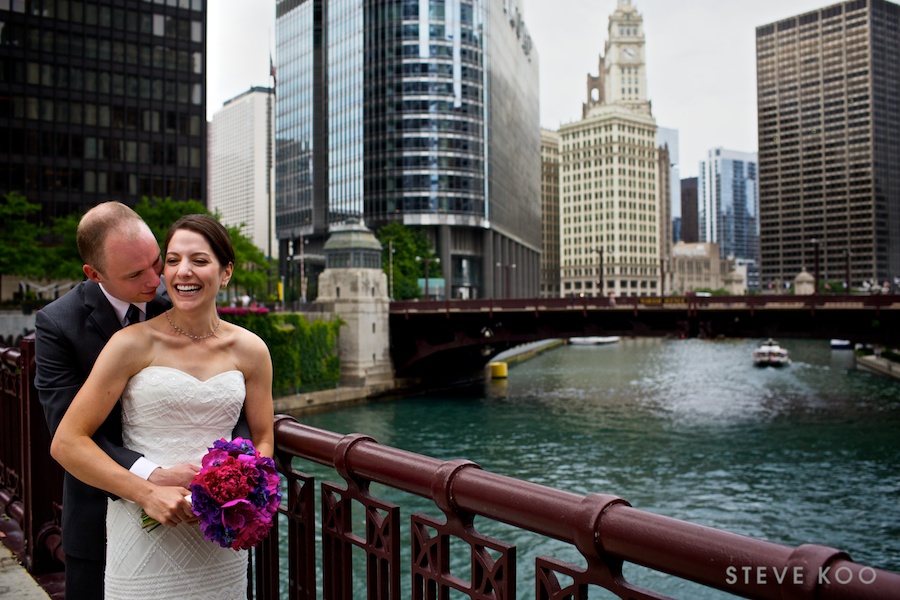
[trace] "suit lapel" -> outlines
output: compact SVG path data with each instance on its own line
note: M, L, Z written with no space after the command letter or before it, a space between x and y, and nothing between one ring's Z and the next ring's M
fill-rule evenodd
M107 340L117 331L121 328L121 324L115 313L111 305L96 282L88 281L85 290L85 306L89 307L91 311L88 318Z

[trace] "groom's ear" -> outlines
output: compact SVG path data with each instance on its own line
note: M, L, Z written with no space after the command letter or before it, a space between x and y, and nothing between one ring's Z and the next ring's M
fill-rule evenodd
M84 273L88 279L98 283L102 281L102 276L92 265L85 264L82 269Z

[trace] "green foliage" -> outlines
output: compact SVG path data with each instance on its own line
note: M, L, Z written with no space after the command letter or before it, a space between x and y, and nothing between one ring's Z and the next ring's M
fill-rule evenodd
M398 223L391 223L377 230L375 234L383 246L382 264L385 271L388 275L391 267L390 249L393 245L393 299L403 300L421 297L422 293L418 285L418 279L425 276L423 262L415 257L431 259L428 271L429 278L441 277L441 266L438 262L427 237L421 233Z
M151 199L145 196L133 209L141 216L148 225L158 241L162 244L171 225L182 216L189 214L211 214L202 203L193 200L185 201L173 201L170 197L162 198L155 197Z
M273 394L277 397L303 392L334 388L338 385L340 374L340 362L337 350L337 335L342 324L341 320L327 321L318 320L310 322L302 315L295 313L262 313L239 310L219 309L222 318L252 331L261 337L269 348L273 362Z
M77 247L76 236L78 222L82 215L78 213L74 213L60 217L54 219L50 228L51 236L54 241L53 245L46 248L46 273L48 277L63 280L81 280L84 276L82 269L83 263Z
M44 255L39 240L42 231L40 227L31 221L28 217L40 211L40 205L29 201L22 195L17 192L9 192L0 198L0 274L11 274L26 276L34 276L41 275L43 271L42 261L36 258Z
M900 363L900 352L892 350L885 349L881 351L880 357L891 361Z
M228 225L227 229L235 251L236 261L236 267L230 285L246 290L252 297L262 297L271 277L271 262L267 259L262 250L255 246L251 240L241 232L241 226ZM242 268L237 268L238 264Z

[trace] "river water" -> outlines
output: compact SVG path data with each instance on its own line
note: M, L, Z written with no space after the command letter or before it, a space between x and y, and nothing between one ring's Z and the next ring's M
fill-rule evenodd
M621 496L638 509L792 546L813 542L846 550L856 562L900 572L900 383L854 370L851 351L831 351L826 341L780 340L791 351L792 365L779 369L753 367L750 355L759 340L625 339L611 346L561 346L510 368L509 377L446 393L366 404L298 417L305 424L342 433L364 432L384 444L443 459L463 457L475 461L485 469L579 494L606 493ZM533 556L544 553L580 565L578 553L562 544L490 522L475 521L479 530L518 545L518 599L533 598ZM715 599L730 596L627 564L625 575L639 585L680 598ZM437 513L436 509L402 493L381 489L377 495L402 504L406 530L410 511ZM335 475L312 466L307 471L336 482ZM591 598L613 597L592 589ZM403 587L409 587L409 573L403 574Z

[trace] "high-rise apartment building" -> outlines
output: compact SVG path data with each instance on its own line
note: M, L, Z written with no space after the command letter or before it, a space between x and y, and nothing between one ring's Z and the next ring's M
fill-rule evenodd
M660 228L659 153L657 143L657 128L647 96L644 50L645 42L642 17L629 0L618 0L617 9L609 19L608 36L600 62L598 75L588 75L588 97L581 120L561 126L560 199L560 251L562 295L654 295L660 293Z
M218 211L223 224L242 227L242 231L268 256L278 257L277 241L274 234L274 89L265 87L254 87L249 90L225 102L222 108L214 114L210 124L209 181L209 205L211 210Z
M699 242L717 242L722 258L736 258L757 260L758 252L759 223L757 218L758 206L758 190L757 157L755 153L738 152L720 148L708 150L708 160L700 162L698 182L698 208Z
M200 0L161 3L147 0L28 2L0 2L0 21L2 25L0 67L0 194L16 190L42 206L43 219L81 212L102 201L118 200L133 206L144 196L206 202L206 154L205 79L206 1Z
M560 203L559 182L560 160L559 155L560 137L557 131L541 129L541 194L542 216L542 243L540 297L560 297L560 249L559 240L560 224L559 217Z
M326 2L322 0L278 0L276 10L278 82L276 129L276 228L283 256L294 254L301 237L308 239L313 253L331 225L358 216L373 230L392 221L419 229L429 237L437 254L449 297L457 298L539 295L541 238L540 137L537 54L525 25L520 1L434 0L429 2L373 3Z
M763 287L791 282L804 268L811 271L818 262L821 281L844 281L848 269L853 287L874 279L880 282L900 276L900 104L900 5L883 0L851 0L756 28L758 99L761 276Z

